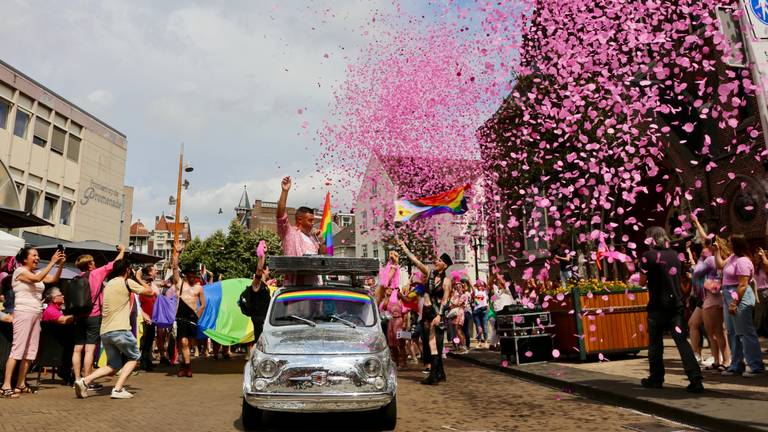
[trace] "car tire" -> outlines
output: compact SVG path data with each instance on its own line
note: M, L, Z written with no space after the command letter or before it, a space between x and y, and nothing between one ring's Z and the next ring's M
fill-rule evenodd
M379 409L378 413L380 425L382 429L387 431L395 429L397 424L397 406L396 395L389 404Z
M263 420L264 414L262 410L258 408L251 406L244 398L243 400L241 418L244 430L247 431L258 431L263 429Z

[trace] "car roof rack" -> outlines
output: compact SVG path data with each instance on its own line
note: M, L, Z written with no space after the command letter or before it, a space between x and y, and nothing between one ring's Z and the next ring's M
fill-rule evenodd
M302 275L333 275L348 276L352 278L363 276L374 276L378 274L380 265L379 261L374 258L359 258L337 257L317 255L308 255L299 257L293 256L269 256L268 263L271 272L283 274Z

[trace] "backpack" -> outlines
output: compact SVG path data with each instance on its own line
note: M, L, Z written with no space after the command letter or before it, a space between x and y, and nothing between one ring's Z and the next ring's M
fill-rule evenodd
M63 284L62 289L62 293L64 296L64 307L67 312L67 314L77 316L89 315L93 309L94 301L91 293L91 289L89 279L90 272L85 272L82 276L77 276L71 280Z
M238 299L237 303L240 309L242 314L249 317L255 313L255 309L252 298L253 298L251 285L249 285L243 290Z

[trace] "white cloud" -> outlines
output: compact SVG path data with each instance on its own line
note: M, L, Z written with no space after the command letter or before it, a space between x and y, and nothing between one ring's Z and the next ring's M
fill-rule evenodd
M100 107L107 107L111 106L114 101L114 96L110 91L102 89L98 89L100 90L95 90L87 95L86 98L93 106Z
M179 142L186 142L187 158L197 165L185 205L196 233L206 234L227 224L245 183L252 198L276 199L279 180L284 174L298 175L297 188L291 195L292 204L320 205L327 185L310 175L320 151L311 133L326 115L334 86L344 80L345 68L367 41L376 36L378 23L371 23L372 10L391 10L393 5L385 0L318 0L310 2L253 1L201 2L164 1L72 0L65 4L52 0L3 2L3 15L9 18L0 29L0 40L4 40L3 59L70 100L82 106L128 136L128 158L126 183L135 186L134 216L148 222L163 210L169 210L167 196L175 193ZM35 27L35 38L22 38L25 29ZM227 218L215 215L221 206ZM353 193L331 189L333 193Z

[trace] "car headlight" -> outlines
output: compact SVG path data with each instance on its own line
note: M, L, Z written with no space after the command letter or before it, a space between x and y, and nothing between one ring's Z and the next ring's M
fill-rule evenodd
M363 364L363 370L366 375L370 377L374 377L380 375L382 368L382 363L377 359L372 357L365 360Z
M270 359L267 359L260 362L258 370L260 375L265 378L271 378L275 376L278 370L278 366L276 362Z

